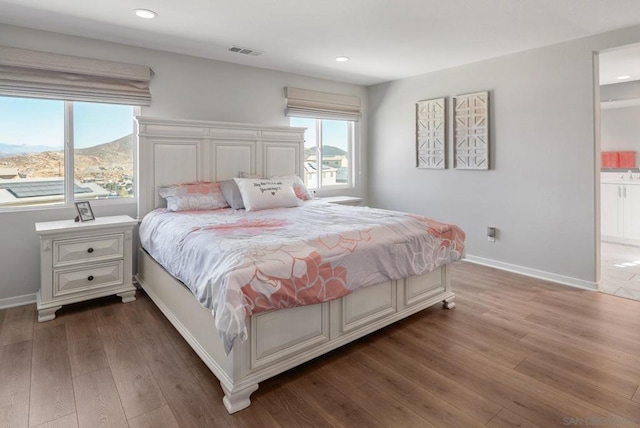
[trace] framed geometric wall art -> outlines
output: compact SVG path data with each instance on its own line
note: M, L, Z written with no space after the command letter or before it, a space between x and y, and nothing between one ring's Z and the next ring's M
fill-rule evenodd
M416 103L416 163L417 168L438 169L446 169L446 102L445 98L439 98L425 101L420 101Z
M453 97L454 168L458 169L473 170L489 170L489 95L487 91L470 94Z

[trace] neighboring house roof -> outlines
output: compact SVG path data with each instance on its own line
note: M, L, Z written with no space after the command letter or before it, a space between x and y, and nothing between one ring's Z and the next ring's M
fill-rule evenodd
M3 179L10 179L14 178L18 176L18 169L16 168L0 168L0 178Z
M306 172L317 172L317 163L315 162L311 162L308 161L304 162L304 168ZM336 168L325 165L324 164L321 171L326 172L337 171L337 169Z
M0 206L15 205L29 205L43 203L51 203L60 201L60 197L64 195L64 180L59 178L44 178L40 179L18 179L4 180L0 179ZM76 183L74 185L74 193L81 199L86 199L103 198L109 196L109 191L94 183Z

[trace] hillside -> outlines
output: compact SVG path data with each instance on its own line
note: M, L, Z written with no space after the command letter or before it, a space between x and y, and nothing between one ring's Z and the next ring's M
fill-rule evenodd
M129 135L114 141L88 148L75 150L75 180L92 180L116 183L122 181L122 175L133 176L133 136ZM29 178L60 177L64 174L64 155L62 150L53 151L37 152L18 155L10 155L0 159L0 168L17 168L20 175Z
M328 145L324 145L322 148L322 156L348 156L348 152L345 151L337 147ZM305 158L315 155L315 149L305 149Z
M36 153L51 151L52 147L48 146L38 145L18 145L14 144L0 143L0 158L19 155L19 154Z

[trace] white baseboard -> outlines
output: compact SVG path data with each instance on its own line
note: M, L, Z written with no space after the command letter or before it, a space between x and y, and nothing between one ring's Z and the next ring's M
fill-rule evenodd
M0 299L0 309L4 309L36 303L36 293L31 294L13 297L8 298Z
M597 282L588 281L556 274L521 266L484 258L471 255L466 255L464 259L469 262L482 265L523 275L557 283L591 291L598 291L599 288Z

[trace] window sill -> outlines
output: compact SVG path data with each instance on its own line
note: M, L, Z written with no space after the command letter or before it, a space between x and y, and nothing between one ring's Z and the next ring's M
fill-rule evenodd
M360 206L363 202L363 198L359 197L347 196L334 196L330 197L317 198L317 200L334 204L342 205L355 206Z
M75 207L72 203L68 205L61 203L59 204L51 204L49 205L45 204L41 205L4 207L0 207L0 215L7 213L36 212L41 211L57 211L73 209L75 213ZM92 208L97 208L126 205L137 205L137 198L121 198L123 199L99 200L88 200L91 204Z

